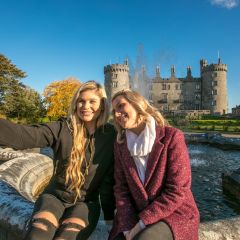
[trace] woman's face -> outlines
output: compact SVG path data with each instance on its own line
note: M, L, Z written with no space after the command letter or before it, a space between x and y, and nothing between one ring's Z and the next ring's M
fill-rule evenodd
M80 119L86 124L94 124L95 126L96 120L100 114L101 110L101 101L100 97L96 94L96 90L86 90L81 93L77 104L77 114Z
M115 119L115 120L122 128L127 129L133 129L137 127L138 127L138 114L136 110L123 96L119 95L112 101L113 112Z

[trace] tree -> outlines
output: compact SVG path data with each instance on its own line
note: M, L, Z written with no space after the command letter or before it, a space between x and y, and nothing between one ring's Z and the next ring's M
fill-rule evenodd
M0 54L0 111L8 117L15 117L19 119L25 118L29 122L35 121L44 114L43 102L39 93L29 87L26 86L20 82L20 79L26 77L26 73L19 69L13 64L12 64L10 60L2 54Z
M20 83L19 80L25 77L26 77L26 73L19 69L13 64L12 64L10 60L2 54L0 54L0 109L1 109L4 103L4 99L9 90L13 87L15 87Z
M36 122L36 120L46 115L46 110L44 107L44 103L42 98L40 94L36 91L28 87L27 87L24 92L23 99L23 117L27 119L30 122Z
M45 98L45 102L47 111L47 116L50 117L58 118L60 117L67 116L71 101L72 98L74 94L80 85L80 81L73 77L63 80L59 81L55 81L50 84L44 89L44 93L43 94Z
M17 85L13 87L12 87L10 91L6 96L5 98L4 111L7 117L15 117L19 119L26 119L28 123L29 122L36 122L39 118L44 116L45 115L45 111L43 105L43 101L39 93L29 87L27 87L23 85Z

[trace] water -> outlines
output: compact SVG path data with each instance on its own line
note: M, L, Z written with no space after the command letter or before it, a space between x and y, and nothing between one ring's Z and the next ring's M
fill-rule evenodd
M188 147L191 161L192 171L192 190L200 212L201 217L201 221L215 220L219 219L223 219L235 216L240 215L240 202L237 201L229 196L224 195L222 191L222 181L221 174L235 170L240 168L240 151L223 151L223 150L205 145L199 145L189 145Z

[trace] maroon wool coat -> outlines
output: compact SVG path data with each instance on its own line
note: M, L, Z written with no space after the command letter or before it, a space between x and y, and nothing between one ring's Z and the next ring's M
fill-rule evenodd
M115 143L114 152L115 150L115 179L116 183L114 188L115 192L117 211L114 221L113 228L108 239L112 240L120 233L131 229L141 219L145 225L153 224L160 221L164 221L171 229L175 240L198 240L199 213L191 191L191 170L189 156L183 133L179 130L172 127L165 127L161 128L156 126L156 138L151 152L148 159L145 180L143 185L138 175L137 169L128 149L126 140L121 144Z

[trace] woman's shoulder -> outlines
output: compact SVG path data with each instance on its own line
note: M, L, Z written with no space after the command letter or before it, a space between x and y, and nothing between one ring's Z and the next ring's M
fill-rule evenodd
M184 131L183 133L180 129L170 126L165 126L164 128L165 132L164 136L164 140L167 144L167 142L170 144L174 144L178 143L179 144L185 142L185 138Z
M104 133L110 133L115 134L116 132L116 131L114 127L111 123L108 122L101 127L101 128Z
M171 138L177 136L184 136L184 134L180 129L170 126L165 126L163 127L157 126L157 130L158 132L157 136L158 134L160 138L164 137L167 138Z
M164 129L165 127L165 132L168 133L170 133L174 135L177 134L183 134L183 133L180 129L170 126L165 126Z

